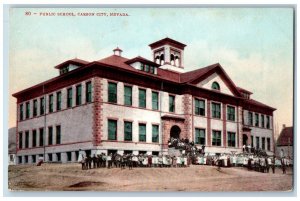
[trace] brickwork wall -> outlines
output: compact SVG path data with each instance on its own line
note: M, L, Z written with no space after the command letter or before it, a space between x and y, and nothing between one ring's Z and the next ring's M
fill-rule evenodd
M101 78L97 77L95 77L94 80L94 89L93 87L94 93L93 92L94 96L93 117L93 144L94 146L98 146L101 145L102 134L103 120L103 107L102 109L103 103L103 85L101 81Z

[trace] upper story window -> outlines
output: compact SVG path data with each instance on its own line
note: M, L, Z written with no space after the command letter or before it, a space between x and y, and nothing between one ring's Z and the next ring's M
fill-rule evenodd
M126 122L125 120L124 125L124 140L127 141L132 141L132 122Z
M255 113L255 126L258 127L259 125L259 114L257 113Z
M268 116L266 116L266 128L269 129L270 127L270 117Z
M86 102L89 103L92 101L92 85L90 81L86 83Z
M19 116L21 122L23 119L23 104L20 104L20 118Z
M264 128L265 127L264 120L264 115L262 113L261 118L261 127Z
M72 92L72 88L68 88L70 89L67 89L67 105L68 109L70 107L72 107L72 101L73 103L72 99L72 95L73 93Z
M205 116L205 101L203 100L195 99L195 114L198 115Z
M152 125L152 142L157 142L159 141L158 137L159 139L159 126L157 125Z
M61 110L61 92L59 92L61 91L57 92L56 97L56 108L57 110Z
M235 107L229 106L227 106L227 120L234 121L235 121Z
M27 102L26 105L26 119L30 117L30 102Z
M252 126L253 124L253 113L249 111L248 114L248 125Z
M65 67L60 69L60 75L65 73L69 72L69 66L67 66Z
M38 104L37 106L37 101L36 98L33 102L33 115L34 117L37 116L37 110Z
M131 106L132 104L132 87L130 86L124 86L124 105L126 105Z
M175 112L175 96L171 95L169 95L169 112Z
M115 120L108 120L108 140L117 140L117 121Z
M207 144L204 142L206 141L205 138L205 129L200 129L196 128L195 131L195 144L199 144L203 145Z
M115 103L117 103L117 84L115 83L109 83L108 86L108 102Z
M56 144L61 144L61 126L59 125L57 126L56 127Z
M43 96L40 100L40 115L43 115L45 111L45 100Z
M217 103L213 103L211 104L212 108L212 117L215 118L219 118L220 120L221 116L221 104Z
M144 89L139 89L139 107L146 108L146 90Z
M220 86L217 82L213 82L212 85L212 89L216 90L220 90Z
M152 92L152 109L154 110L158 110L158 102L159 104L158 99L158 92Z
M155 74L155 67L147 64L141 63L140 66L140 70L143 71L148 72L152 74Z
M53 94L49 95L49 111L50 113L53 112Z
M76 105L80 105L81 104L82 96L82 86L81 85L82 84L76 86Z

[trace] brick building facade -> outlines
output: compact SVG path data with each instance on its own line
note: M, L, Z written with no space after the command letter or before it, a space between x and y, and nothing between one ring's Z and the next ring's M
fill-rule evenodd
M116 47L112 56L97 61L89 62L78 59L69 60L54 67L59 70L60 75L54 78L13 94L17 101L17 125L16 134L18 163L31 163L36 162L39 156L45 156L45 161L73 162L77 160L79 149L85 150L87 154L93 154L117 152L122 154L124 152L156 154L168 152L167 142L171 137L186 138L196 143L200 148L204 143L207 152L221 153L234 151L241 152L243 144L251 144L255 147L264 149L269 153L273 152L273 113L275 109L250 98L252 93L235 85L219 63L185 73L186 68L183 59L185 45L168 37L149 45L153 52L153 62L140 56L130 59L122 57L122 50Z

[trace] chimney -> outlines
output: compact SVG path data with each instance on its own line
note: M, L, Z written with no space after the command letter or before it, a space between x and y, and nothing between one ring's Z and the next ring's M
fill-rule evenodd
M119 56L121 56L122 50L118 47L113 50L114 54L114 55Z

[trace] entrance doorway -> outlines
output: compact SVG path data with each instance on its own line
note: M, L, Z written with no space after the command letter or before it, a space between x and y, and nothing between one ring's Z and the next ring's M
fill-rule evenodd
M178 139L180 138L181 129L176 125L172 126L172 127L170 131L170 137Z
M245 134L243 134L243 145L246 145L247 147L248 143L248 136Z

